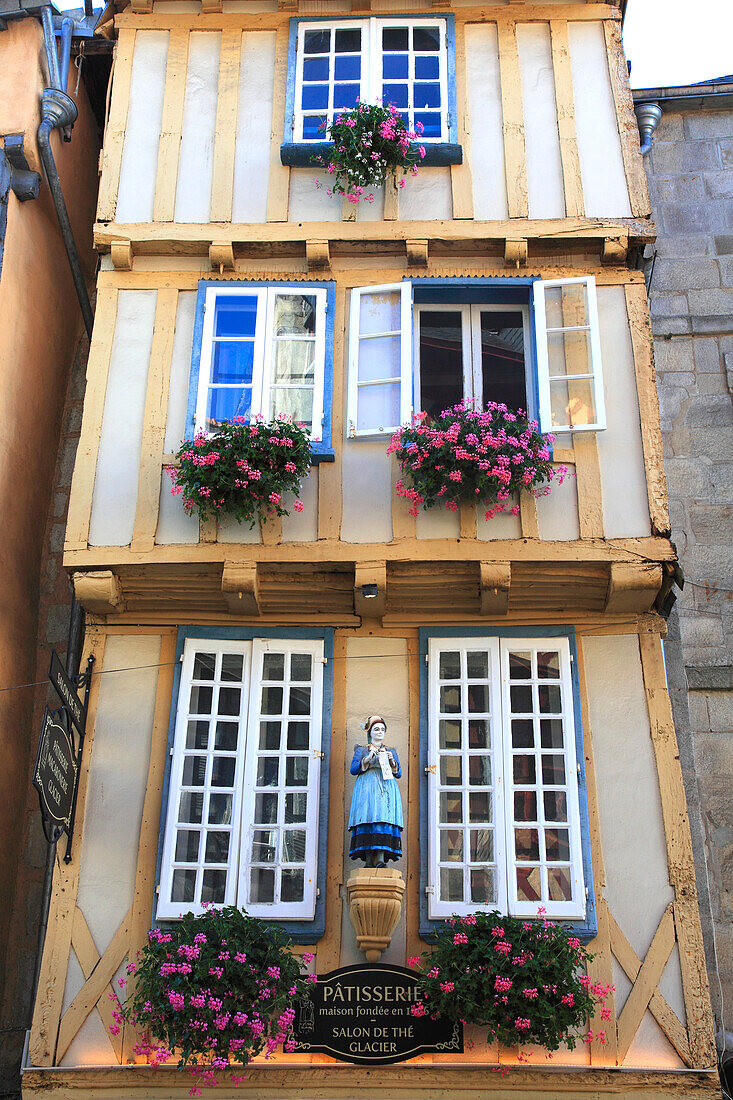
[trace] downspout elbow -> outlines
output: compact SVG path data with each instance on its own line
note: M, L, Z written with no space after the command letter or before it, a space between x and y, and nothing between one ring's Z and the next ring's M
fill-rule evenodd
M50 141L50 135L54 129L73 125L78 113L74 100L64 92L56 88L48 88L42 94L42 116L37 135L39 153L54 204L75 288L81 309L87 334L91 338L94 317L81 263L75 241Z
M662 110L657 102L638 103L635 107L635 113L639 129L641 142L640 149L641 155L645 156L652 148L654 133L662 117Z

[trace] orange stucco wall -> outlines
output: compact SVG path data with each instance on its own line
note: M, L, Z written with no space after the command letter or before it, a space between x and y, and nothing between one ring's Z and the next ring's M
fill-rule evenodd
M36 631L40 560L69 369L83 327L54 208L44 179L39 199L21 204L10 192L0 275L0 564L0 687L27 683L35 679ZM27 793L34 689L0 691L0 898L0 955L3 959L20 850L23 812ZM30 167L38 167L35 137L39 122L45 59L40 21L30 18L11 22L0 34L0 135L22 132ZM98 142L95 123L82 84L77 97L79 115L70 144L51 138L78 245L90 279L95 271L91 240L97 185Z

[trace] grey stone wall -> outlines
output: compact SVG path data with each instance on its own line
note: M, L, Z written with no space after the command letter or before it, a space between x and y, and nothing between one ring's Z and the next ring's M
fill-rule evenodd
M693 830L699 889L704 900L709 888L709 909L704 918L712 997L719 1027L722 1019L720 979L728 1029L732 1029L733 991L733 522L733 142L733 110L672 109L660 101L664 113L645 163L659 237L647 269L673 535L687 582L672 618L665 650ZM717 975L713 951L713 940L717 941Z

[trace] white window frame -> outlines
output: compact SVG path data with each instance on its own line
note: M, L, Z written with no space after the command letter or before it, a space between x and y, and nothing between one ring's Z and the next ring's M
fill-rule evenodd
M369 438L391 433L410 421L413 407L412 400L412 283L407 280L399 283L354 288L351 293L351 301L349 335L349 358L347 416L347 437L352 438ZM395 337L399 335L401 341L399 378L382 378L359 383L358 375L360 342L364 339ZM394 384L400 382L400 424L375 424L361 429L357 428L358 422L359 391L364 388L377 385ZM370 333L362 337L359 330L361 298L366 295L400 292L400 331Z
M481 346L481 313L500 312L521 312L523 321L524 354L526 405L529 404L532 382L530 371L532 367L530 318L529 306L521 303L475 303L433 304L422 302L414 306L414 341L413 388L415 396L415 407L420 409L422 405L420 369L420 333L419 320L421 312L443 312L462 313L463 382L464 400L475 403L477 407L485 405L487 399L483 393L483 380Z
M311 442L321 441L323 433L327 292L325 288L313 287L308 284L283 286L266 284L260 287L241 287L233 285L207 287L205 297L197 398L194 429L207 434L206 419L213 359L216 300L219 295L256 298L257 304L253 364L251 416L269 419L269 402L272 378L274 334L273 329L276 298L283 296L307 296L316 298L316 311L312 430L310 438ZM227 338L228 342L236 342L236 338Z
M361 45L360 100L371 103L382 102L382 59L381 30L388 28L437 27L440 33L439 66L441 134L435 137L418 136L421 144L443 143L449 141L449 123L447 21L444 17L397 17L382 18L373 16L360 20L349 19L330 21L302 22L298 25L294 98L292 123L295 142L310 144L326 140L325 135L307 139L303 135L303 121L306 114L317 113L326 114L330 121L339 111L347 109L333 107L334 68L333 64L335 37L332 33L329 70L329 104L322 111L304 112L302 106L304 39L306 31L352 29L361 29ZM409 100L414 102L414 64L410 64L412 71L408 77ZM414 105L406 109L414 115ZM415 57L412 51L408 57Z
M595 276L588 276L549 280L538 280L533 284L537 351L537 363L539 390L540 422L541 430L546 433L597 431L606 429L606 419L599 320ZM592 385L596 416L595 422L588 424L572 424L552 425L549 365L548 333L562 331L564 329L547 327L545 296L548 288L568 286L574 284L585 285L588 308L588 324L583 326L571 326L570 331L588 331L591 357L591 368L588 373L568 376L574 380L589 380Z
M432 636L428 646L428 735L427 758L428 824L428 918L435 919L497 909L507 915L536 917L540 903L552 919L585 920L586 908L579 798L570 646L566 637L537 638L445 637ZM443 902L439 894L439 827L438 667L439 653L446 650L487 650L490 656L491 714L494 802L494 841L497 872L497 902L483 905L470 902ZM561 684L566 732L564 752L565 761L572 886L572 899L566 902L546 901L539 903L518 901L515 878L513 757L509 713L509 688L508 665L510 652L556 650L560 653L560 681L547 681ZM544 788L540 781L540 748L535 750L538 772L538 805Z
M229 851L227 885L224 904L244 906L251 915L278 921L301 921L314 919L317 898L318 844L320 809L324 644L322 640L258 639L243 641L227 639L187 638L184 645L172 755L156 917L160 920L179 919L187 913L202 913L205 909L199 902L171 902L176 836L189 715L188 705L196 653L242 653L244 657L240 714L231 718L239 722ZM286 653L310 653L312 658L311 732L308 785L301 789L307 794L306 842L304 899L297 903L250 904L247 847L252 839L263 658L266 652ZM204 842L207 823L202 820L197 883L202 875ZM283 761L288 754L283 739L279 752L268 750L267 755L279 755ZM279 819L283 814L284 797L279 797ZM207 749L198 755L211 755L212 738ZM206 794L211 788L206 785L197 789ZM273 867L282 865L279 858Z

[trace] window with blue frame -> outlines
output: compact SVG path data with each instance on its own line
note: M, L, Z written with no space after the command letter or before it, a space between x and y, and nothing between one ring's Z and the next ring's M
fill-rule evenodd
M308 427L314 451L330 449L331 421L331 390L333 347L333 309L327 309L333 294L333 283L273 284L207 283L200 284L189 402L189 430L213 432L220 423L242 417L246 421L255 416L268 420L283 414Z
M498 638L458 630L422 632L426 662L423 677L421 711L422 770L427 774L420 807L425 850L423 861L423 932L435 921L485 908L519 916L536 916L540 905L554 919L573 921L580 932L592 936L595 926L582 742L571 637L553 630L546 636L527 636L517 629Z
M455 65L451 17L401 17L304 21L294 21L294 57L287 100L294 143L324 141L326 128L340 111L355 107L357 102L379 102L396 107L410 129L416 131L424 143L455 142Z
M353 289L351 305L347 432L354 438L390 433L409 420L412 410L434 415L463 400L480 407L491 401L529 412L544 432L600 431L606 425L595 280L591 276L557 280L522 279L406 280L398 284Z

